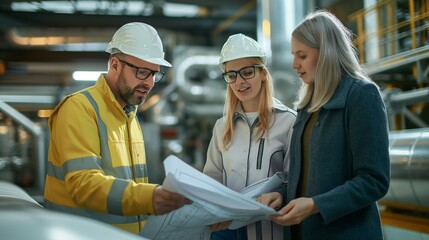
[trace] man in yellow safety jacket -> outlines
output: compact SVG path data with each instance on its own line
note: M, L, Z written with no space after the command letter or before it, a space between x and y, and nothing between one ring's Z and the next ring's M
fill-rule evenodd
M164 75L160 70L160 66L172 67L164 58L163 46L156 30L152 26L142 23L134 22L126 24L117 30L106 50L110 55L107 74L101 74L95 85L67 96L54 110L49 119L50 141L44 199L45 208L93 218L134 233L139 233L144 224L145 215L165 214L191 202L181 195L166 190L161 186L148 183L145 151L142 131L136 116L137 105L143 103L156 82L160 81Z

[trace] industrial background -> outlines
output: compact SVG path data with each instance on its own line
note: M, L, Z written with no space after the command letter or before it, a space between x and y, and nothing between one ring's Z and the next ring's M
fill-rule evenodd
M151 182L161 183L164 177L162 160L171 153L176 155L201 170L205 162L205 155L214 122L222 115L226 86L221 78L218 62L221 46L231 34L242 33L257 39L268 53L268 66L274 79L276 97L291 108L299 81L291 66L290 33L307 12L320 8L330 9L355 35L355 43L361 63L381 88L388 111L390 130L390 149L392 176L389 193L379 202L386 240L429 239L429 20L429 0L212 0L76 1L17 1L1 0L0 5L0 180L16 184L38 202L42 203L43 188L49 141L47 118L50 112L65 95L93 84L88 78L78 82L74 77L74 71L107 71L108 53L103 52L116 29L126 23L134 21L146 22L157 29L163 41L167 60L173 64L173 68L163 69L168 75L152 90L150 97L139 109L138 113L146 140L147 157Z

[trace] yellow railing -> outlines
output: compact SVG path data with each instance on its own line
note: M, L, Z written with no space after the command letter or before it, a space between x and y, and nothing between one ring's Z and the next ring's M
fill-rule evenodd
M355 26L356 36L354 42L358 50L359 56L361 63L365 63L369 60L366 54L370 51L377 51L379 59L410 50L429 45L429 0L410 0L406 3L395 0L380 0L377 4L354 13L349 17L350 25ZM375 22L367 22L371 18L375 19Z

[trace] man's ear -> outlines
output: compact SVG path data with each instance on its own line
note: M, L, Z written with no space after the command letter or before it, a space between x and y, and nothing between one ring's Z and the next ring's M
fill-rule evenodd
M112 70L117 71L119 70L117 69L121 67L120 66L119 62L117 58L112 57L110 60L109 65L111 69L112 67Z

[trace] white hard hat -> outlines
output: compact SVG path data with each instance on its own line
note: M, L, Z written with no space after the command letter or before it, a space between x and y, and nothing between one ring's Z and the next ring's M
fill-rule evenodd
M230 36L223 46L221 52L221 56L219 62L220 67L224 72L224 64L225 62L237 59L251 57L260 57L264 65L266 64L266 57L265 53L258 43L253 39L243 34L240 33Z
M147 24L139 22L133 22L124 25L116 31L111 41L108 45L106 52L113 54L118 52L118 51L135 57L148 62L155 64L164 66L171 67L172 65L164 59L164 55L162 42L156 30L151 26Z

